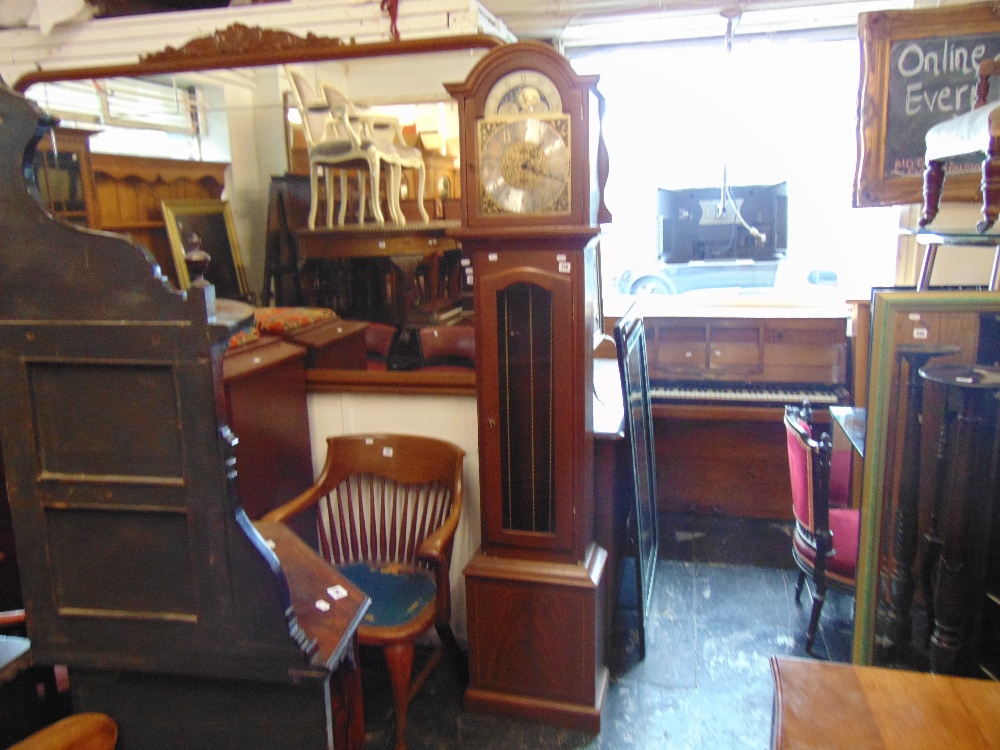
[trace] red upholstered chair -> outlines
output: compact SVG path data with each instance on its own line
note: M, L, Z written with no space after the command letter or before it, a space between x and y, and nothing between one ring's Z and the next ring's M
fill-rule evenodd
M848 507L831 507L831 484L843 484L831 482L831 465L832 447L829 433L823 433L818 440L813 439L811 429L811 408L806 404L801 407L786 406L784 415L795 523L793 538L793 557L800 570L794 598L799 602L806 576L813 580L815 590L806 641L806 651L811 654L828 586L852 592L855 587L858 553L859 511Z
M367 356L367 370L387 370L390 353L397 334L397 330L394 326L370 321L365 331Z
M422 369L439 370L467 370L475 368L475 341L474 328L470 326L457 325L421 328L419 332L422 364Z
M462 506L463 449L443 440L411 435L349 435L328 438L326 462L312 489L266 515L264 521L285 522L294 515L318 508L319 546L324 557L371 598L371 605L357 631L360 643L382 647L390 671L396 715L396 749L405 750L407 706L443 653L438 648L419 675L410 683L415 639L434 625L443 645L458 653L458 646L450 626L451 607L449 571L453 544Z

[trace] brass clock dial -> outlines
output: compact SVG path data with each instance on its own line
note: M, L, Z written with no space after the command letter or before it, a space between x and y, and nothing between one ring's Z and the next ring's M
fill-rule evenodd
M480 208L482 214L556 214L570 212L570 123L568 115L479 121L479 176Z
M563 111L560 93L553 82L540 71L523 69L514 71L503 76L492 86L487 96L484 108L484 117L489 118L533 114L559 114Z

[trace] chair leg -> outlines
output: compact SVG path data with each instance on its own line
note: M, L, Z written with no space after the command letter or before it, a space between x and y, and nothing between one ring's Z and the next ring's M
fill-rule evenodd
M332 173L332 168L328 166L324 169L326 197L326 224L327 228L332 228L333 224L333 217L334 199Z
M410 680L414 656L414 646L412 642L388 645L383 648L390 673L396 714L396 750L406 750L406 741L405 737L407 712L410 695Z
M813 655L812 650L816 636L820 616L825 600L826 589L825 578L821 577L817 577L814 581L815 589L810 619L807 631L807 635L805 647L807 653Z
M370 163L371 184L372 192L372 209L376 222L379 226L383 226L385 222L381 207L380 185L381 173L381 168L380 159L374 158Z
M368 176L365 170L358 169L358 191L359 195L358 216L358 224L364 224L366 212L367 188L367 182Z
M795 595L794 599L797 604L799 603L805 580L805 573L800 570L798 576L797 582L795 590Z
M389 204L391 217L394 222L399 225L405 225L406 221L400 205L401 179L402 170L400 164L390 164L389 183Z
M977 225L977 231L981 233L988 231L994 224L1000 215L1000 139L991 136L986 156L981 166L982 174L981 186L983 195L982 215L983 219Z
M318 174L316 164L310 164L310 210L308 220L308 228L311 230L315 229L315 223L318 206Z
M340 196L340 201L338 215L338 226L344 226L346 218L346 213L348 192L347 169L341 169L339 174Z
M417 197L418 209L424 223L428 223L430 219L424 205L425 183L426 176L424 163L421 161L417 168Z

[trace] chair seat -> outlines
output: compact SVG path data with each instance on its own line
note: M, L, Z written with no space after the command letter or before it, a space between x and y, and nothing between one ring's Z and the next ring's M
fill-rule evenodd
M926 161L985 151L989 143L990 136L1000 134L1000 101L971 110L964 114L937 124L928 131L925 138L926 151L925 156Z
M831 508L829 512L829 524L832 535L834 554L827 559L826 573L829 578L845 585L853 586L856 578L859 539L858 541L860 514L858 510L846 508ZM815 566L815 548L804 539L797 526L794 536L794 545L799 558L811 567Z
M408 625L417 620L429 620L423 627L428 627L433 616L436 599L436 586L433 575L430 571L410 565L391 562L380 564L363 562L339 566L338 570L364 592L378 592L378 596L373 596L371 605L364 618L363 627L395 628Z

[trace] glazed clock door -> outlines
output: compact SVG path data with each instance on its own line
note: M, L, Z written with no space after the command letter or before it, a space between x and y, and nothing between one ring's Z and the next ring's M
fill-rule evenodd
M481 500L485 534L484 545L564 552L573 552L576 481L572 480L577 450L576 398L572 316L574 276L521 265L484 274L477 278L478 291L477 320L481 337L476 355L481 357L479 420L482 481Z

